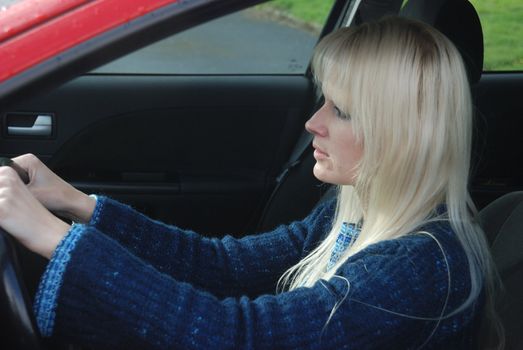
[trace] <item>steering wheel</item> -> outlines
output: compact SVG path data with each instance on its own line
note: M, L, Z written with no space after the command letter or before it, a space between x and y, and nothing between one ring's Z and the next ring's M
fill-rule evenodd
M42 349L41 340L31 308L28 294L22 281L15 248L10 236L4 230L0 229L0 321L1 347L5 349Z

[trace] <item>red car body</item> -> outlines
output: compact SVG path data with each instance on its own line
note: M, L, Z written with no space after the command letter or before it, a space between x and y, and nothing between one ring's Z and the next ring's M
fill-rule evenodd
M14 4L0 13L0 83L4 82L26 70L60 53L110 30L167 5L178 2L175 0L44 0L25 0Z

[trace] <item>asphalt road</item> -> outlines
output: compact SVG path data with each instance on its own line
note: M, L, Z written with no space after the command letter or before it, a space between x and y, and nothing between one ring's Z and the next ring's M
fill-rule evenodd
M238 73L236 74L257 73L283 74L304 72L310 59L311 52L316 42L317 35L313 34L306 30L281 21L276 21L257 15L251 11L244 11L224 17L175 35L100 68L96 72L128 73L189 74Z

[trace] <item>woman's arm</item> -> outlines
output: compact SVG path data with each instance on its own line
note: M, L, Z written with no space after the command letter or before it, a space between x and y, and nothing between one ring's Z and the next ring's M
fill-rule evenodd
M426 341L433 345L439 342L443 344L454 336L461 336L474 315L471 308L438 323L448 292L450 296L444 313L448 314L466 298L468 291L463 285L468 279L463 255L449 248L453 283L449 291L447 272L440 253L436 245L428 240L403 244L391 241L376 245L352 258L337 271L341 275L328 281L320 281L310 288L302 288L274 296L268 295L252 299L246 297L220 299L161 273L134 256L116 242L91 227L79 226L74 228L56 251L40 286L35 307L39 327L44 336L55 336L74 343L111 348L185 348L190 349L219 348L251 349L256 348L299 349L306 348L417 348ZM464 344L471 339L460 339Z
M304 246L310 245L311 240L317 239L318 233L324 233L329 229L334 203L328 203L318 208L304 220L285 226L280 226L271 232L245 237L240 239L229 236L220 239L203 237L191 231L185 230L153 220L127 206L106 197L99 197L93 217L89 224L127 248L132 253L150 264L161 272L168 274L181 281L185 281L220 296L228 296L245 294L252 295L274 291L275 283L283 272L302 258Z
M81 223L89 223L161 272L168 274L179 280L190 282L217 295L236 295L245 294L254 295L274 289L275 282L280 275L302 257L304 244L313 238L310 233L327 232L331 213L325 213L331 209L320 210L303 221L279 228L270 233L238 239L228 236L221 239L204 238L193 232L170 226L150 219L127 206L105 197L93 198L77 190L57 176L33 155L27 154L13 160L27 171L31 180L27 187L33 194L47 209ZM60 239L54 241L54 248ZM48 258L53 251L49 249Z

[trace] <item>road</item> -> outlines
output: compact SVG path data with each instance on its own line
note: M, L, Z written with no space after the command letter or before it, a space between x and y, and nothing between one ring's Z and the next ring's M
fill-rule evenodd
M270 20L251 11L245 11L229 15L170 37L98 69L97 72L179 74L204 74L235 73L239 74L256 73L284 74L304 72L308 64L312 49L315 45L317 36L304 29L279 21Z

